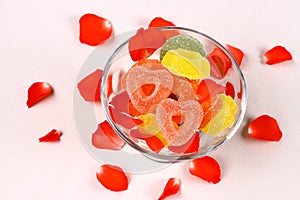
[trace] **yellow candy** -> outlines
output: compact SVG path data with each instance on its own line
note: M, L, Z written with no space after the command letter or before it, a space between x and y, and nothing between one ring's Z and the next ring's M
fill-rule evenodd
M201 56L198 52L190 51L183 49L178 49L176 50L171 50L167 52L163 58L162 63L170 72L176 75L185 77L191 79L198 79L205 78L210 76L210 64L208 60L204 57Z
M221 109L211 120L202 130L205 133L213 136L217 136L219 134L224 130L232 125L234 121L234 116L237 111L238 108L235 101L233 100L231 96L226 96L225 94L221 94L218 96L220 96L222 100L222 104L223 104Z
M139 131L142 133L146 134L155 135L159 133L160 132L160 128L158 126L156 119L156 115L151 113L146 113L148 114L141 115L137 117L144 122L137 126Z
M156 117L156 115L152 113L148 113L143 115L138 116L139 119L143 121L143 123L142 123L137 126L139 131L142 133L146 134L155 135L162 141L164 145L168 145L168 143L166 139L165 139L160 131L160 129L157 124Z

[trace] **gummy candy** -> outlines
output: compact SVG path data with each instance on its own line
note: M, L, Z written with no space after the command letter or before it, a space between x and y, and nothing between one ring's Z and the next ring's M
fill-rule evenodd
M204 128L210 121L220 110L222 107L222 100L219 95L215 95L210 99L200 103L203 109L203 119L200 125L200 129Z
M237 111L237 106L235 102L232 98L231 96L227 96L224 94L218 94L220 97L222 101L222 107L220 110L210 121L203 129L200 129L205 133L214 136L218 135L219 134L224 130L232 125L234 121L234 116Z
M203 112L201 105L197 101L191 100L180 102L176 101L172 99L163 99L158 105L156 109L156 117L158 125L164 138L168 141L169 145L180 146L187 142L196 131L200 124L202 116L202 110ZM184 121L182 125L178 126L172 121L172 116L177 116L183 116Z
M204 57L205 55L204 47L203 46L198 40L191 36L182 34L173 37L167 40L163 46L160 51L160 60L163 60L164 57L167 52L171 50L184 49L190 51L197 52L202 56Z
M176 95L178 101L194 100L196 99L196 95L191 85L186 79L179 77L174 76L173 82L173 86L172 93Z
M264 53L265 63L269 65L271 65L283 62L288 60L292 60L292 56L288 50L287 52L287 49L281 46L276 46L271 49L267 51Z
M167 98L171 92L173 84L173 80L172 76L168 71L164 69L158 70L151 70L144 67L137 66L128 71L126 82L126 89L128 93L131 98L131 101L134 107L140 112L144 114L148 112L152 106L156 105L163 99ZM147 84L155 84L155 89L151 95L146 95L142 90L141 86Z
M126 80L128 72L135 67L140 66L150 69L154 70L157 69L164 69L164 67L162 66L160 61L159 60L151 59L144 59L137 61L129 70L129 71L122 76L121 81L121 88L125 90L126 90Z
M158 134L160 132L160 128L158 126L155 114L151 113L148 113L144 115L140 115L138 118L144 122L138 125L138 130L142 133L154 135Z
M189 51L184 49L179 49L175 50L169 50L165 55L162 61L162 65L166 67L170 72L176 75L185 77L191 79L197 79L209 77L210 73L210 64L206 58L201 56L199 53L193 51Z

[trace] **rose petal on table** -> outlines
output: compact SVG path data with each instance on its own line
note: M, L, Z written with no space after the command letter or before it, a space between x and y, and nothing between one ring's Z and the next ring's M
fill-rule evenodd
M88 75L80 81L77 85L79 92L85 101L92 102L99 102L100 100L100 87L103 70L98 69ZM108 79L108 94L109 96L112 92L112 76L109 76Z
M199 102L203 102L209 100L211 97L216 95L217 94L223 93L225 89L224 86L221 85L216 83L216 82L210 79L203 79L200 83L197 90L196 94Z
M211 182L215 184L219 182L221 179L221 172L220 167L217 161L213 158L209 156L203 156L205 157L197 158L195 159L190 162L189 167L189 172L193 175L198 177L206 181Z
M195 133L186 143L180 146L168 146L168 149L173 152L178 154L182 154L182 153L186 154L198 152L200 145L200 137L199 133Z
M162 193L158 199L158 200L162 200L169 196L177 194L181 187L181 183L180 179L176 178L170 178L167 182Z
M94 14L85 14L80 18L79 23L80 34L79 39L81 43L86 44L92 46L96 46L102 43L109 38L112 34L112 25L110 21L104 18L98 16Z
M128 188L129 183L128 182L128 177L120 167L108 164L106 164L99 167L96 172L96 176L98 180L106 189L117 192L127 190Z
M118 150L122 149L125 144L125 143L115 132L107 121L106 120L99 124L97 129L92 135L92 145L97 148L102 149L114 150Z
M52 142L59 141L62 134L61 133L61 132L55 129L52 130L44 136L39 138L39 142Z
M150 28L153 27L158 27L171 26L175 26L175 24L169 21L164 19L161 17L154 17L156 18L152 19L148 27Z
M229 82L227 82L225 88L225 94L231 96L234 100L235 96L235 90L233 84Z
M239 48L229 45L230 44L226 44L226 48L235 59L237 62L238 66L242 66L241 65L244 55L243 50L242 52Z
M268 115L262 115L258 117L251 122L248 127L248 134L253 138L261 140L273 141L278 142L282 137L282 132L280 129L280 128L276 119Z
M148 27L151 28L160 27L171 26L175 26L175 24L169 21L164 19L161 17L154 17L156 18L152 19ZM162 31L164 34L166 38L167 39L168 39L174 36L179 34L179 32L175 30L162 30Z
M133 61L137 61L139 60L148 58L150 56L159 48L165 43L166 39L166 38L162 31L155 29L151 28L147 29L140 28L134 36L130 38L128 46L130 55Z
M207 58L210 63L210 69L211 75L218 79L221 79L225 77L228 71L232 66L232 63L230 59L222 50L218 48L214 48L212 52L207 55Z
M276 46L271 49L265 52L264 55L265 63L269 65L277 64L285 61L292 60L292 56L291 54L285 47L281 46Z
M28 90L28 96L27 105L29 109L37 103L44 99L52 94L53 94L53 90L49 83L43 82L36 82L32 84Z

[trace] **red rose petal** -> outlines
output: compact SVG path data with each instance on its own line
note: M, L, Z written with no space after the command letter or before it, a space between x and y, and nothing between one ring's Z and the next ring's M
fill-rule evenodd
M128 94L127 91L122 91L124 92L119 93L113 97L110 103L114 108L120 112L129 113L129 103L130 99Z
M156 152L157 153L166 146L164 144L157 136L152 136L148 137L144 138L144 139L146 143L152 151Z
M86 14L81 17L79 21L80 29L80 34L79 39L81 43L87 44L92 46L96 46L102 43L109 38L112 34L112 25L110 21L106 19L93 14Z
M199 102L203 102L209 100L211 97L217 95L215 94L223 93L225 89L224 90L224 86L218 84L214 81L210 79L203 79L200 83L196 93Z
M224 78L228 71L232 66L232 63L230 59L222 50L218 48L214 48L212 52L206 56L211 65L211 75L212 75L217 78L220 79Z
M269 65L271 65L283 62L288 60L292 60L292 56L289 51L287 51L284 47L280 46L276 46L271 49L267 51L264 53L265 63Z
M98 69L96 70L84 78L78 83L77 87L81 95L84 99L85 101L92 102L96 101L94 102L100 101L100 87L103 70ZM108 79L108 94L109 96L112 92L112 76L109 76Z
M161 195L158 199L158 200L162 200L169 196L176 194L180 189L181 183L180 179L176 178L170 178L166 184L164 189Z
M160 27L171 26L175 26L175 24L160 17L155 17L150 23L148 27L151 28ZM175 30L164 30L161 32L163 32L166 38L167 39L168 39L174 36L179 34L179 32Z
M240 79L240 90L237 94L238 99L241 99L242 97L242 83Z
M125 144L125 143L115 132L107 121L105 121L99 124L97 129L92 135L92 145L97 148L104 149L114 150L118 150L122 149Z
M106 164L99 167L96 172L96 176L98 180L103 186L109 190L117 192L127 190L128 188L128 178L124 172L120 167L111 165L110 164Z
M62 134L61 133L61 132L55 129L52 130L44 136L39 138L39 142L52 142L59 141Z
M225 94L231 96L234 100L235 96L235 90L233 84L229 82L227 82L225 88Z
M186 143L180 146L168 146L168 148L169 150L178 154L182 154L183 153L187 154L190 153L194 153L198 151L199 150L200 142L200 137L199 133L195 133Z
M282 132L280 129L276 119L268 115L262 115L257 118L250 123L248 129L248 134L253 138L261 140L274 141L278 142L282 137Z
M226 47L226 48L235 59L236 60L238 65L241 66L242 60L243 60L244 54L241 50L237 48L227 44Z
M155 17L150 23L148 27L150 28L151 27L158 27L171 26L175 26L175 24L160 17Z
M118 111L118 110L111 106L109 106L109 111L112 119L115 123L120 125L126 128L130 129L142 123L143 123L143 121L139 119L131 117L128 115L124 113Z
M189 172L193 175L198 177L206 181L211 182L215 184L219 182L220 181L221 173L220 167L217 161L211 157L207 156L203 156L205 157L194 159L189 165Z
M133 61L137 61L143 59L145 59L150 56L159 48L165 43L166 39L166 38L162 31L155 29L149 28L151 29L146 29L140 28L134 36L130 38L129 43L129 47L128 45L130 55Z
M52 88L48 83L44 82L35 82L37 83L33 83L28 90L28 97L27 104L28 108L30 108L37 103L43 99L49 96L53 93L53 89Z

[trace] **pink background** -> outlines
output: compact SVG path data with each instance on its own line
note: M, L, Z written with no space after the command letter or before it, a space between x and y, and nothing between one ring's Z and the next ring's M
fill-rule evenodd
M299 193L300 177L300 144L299 105L300 95L299 62L300 54L299 3L295 0L278 1L270 0L261 1L257 0L247 1L234 0L228 1L174 1L134 1L100 0L96 1L78 0L27 1L15 0L0 0L0 82L1 92L0 115L1 129L0 152L1 163L0 172L0 199L117 199L154 199L159 196L168 178L177 177L182 180L181 194L168 199L238 199L248 200L257 199L296 199ZM78 20L85 13L93 13L111 20L115 35L142 26L146 26L153 17L160 16L173 21L176 25L192 28L208 34L221 42L230 44L244 50L246 55L242 65L248 88L248 106L245 122L235 136L223 147L211 155L220 162L222 170L222 180L218 185L209 184L188 174L187 168L188 162L176 164L155 173L138 175L129 174L130 182L128 191L117 193L108 191L96 180L95 171L100 164L95 161L82 146L76 132L73 116L72 98L77 74L82 64L94 48L80 43L78 39ZM265 113L275 116L285 136L279 143L256 141L246 136L243 130L248 120ZM26 108L27 89L35 81L47 81L55 88L55 95L30 109ZM278 44L285 46L294 55L294 60L274 66L265 66L261 60L262 52ZM63 134L60 143L38 143L38 138L54 128L61 130Z

